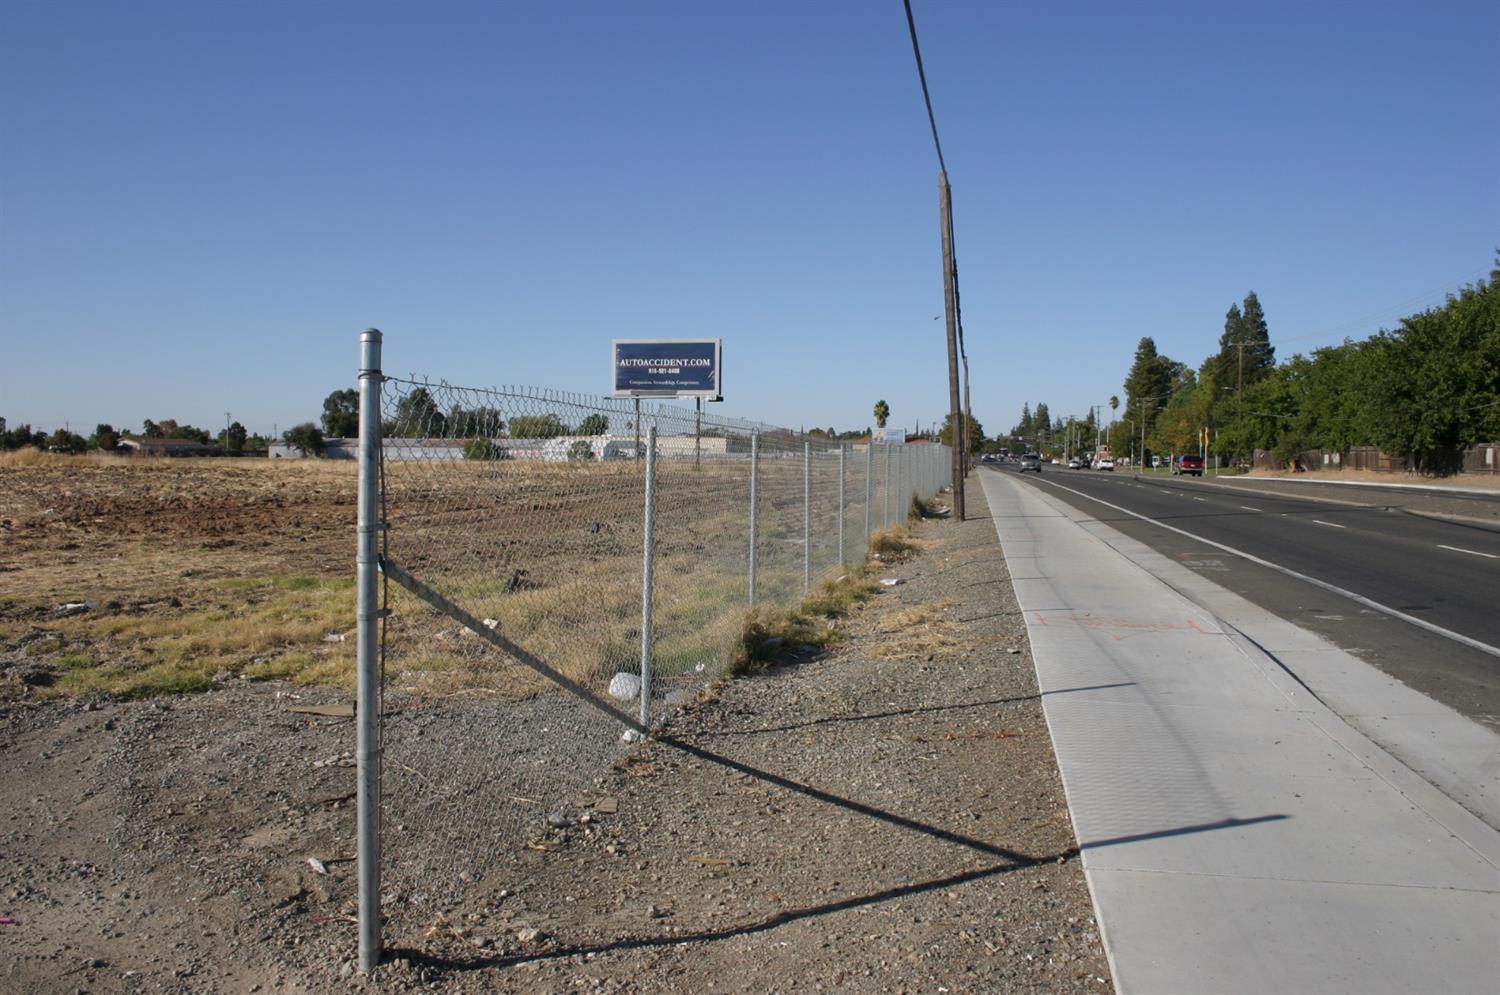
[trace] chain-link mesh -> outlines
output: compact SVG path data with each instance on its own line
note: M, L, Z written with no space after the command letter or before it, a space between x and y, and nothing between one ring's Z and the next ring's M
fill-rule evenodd
M403 570L456 610L447 614L394 585L385 624L383 826L385 912L399 936L504 885L504 867L530 840L580 817L609 761L623 749L624 724L504 652L456 619L463 613L628 716L639 715L647 439L657 430L650 714L656 721L733 661L751 599L752 521L755 604L787 607L846 563L863 562L871 531L905 520L912 494L928 497L940 488L949 456L945 446L842 443L661 404L592 398L530 389L472 389L388 378L382 389L382 480L388 574Z

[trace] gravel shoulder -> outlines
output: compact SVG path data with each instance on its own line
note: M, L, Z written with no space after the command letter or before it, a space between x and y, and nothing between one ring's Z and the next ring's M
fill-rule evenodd
M353 894L352 722L287 710L342 698L343 691L247 683L156 703L18 702L0 706L0 746L7 756L0 806L0 917L0 990L34 992L602 991L1109 992L1112 988L1034 679L1026 637L981 490L969 489L970 522L926 521L915 530L923 554L886 572L902 579L847 620L847 639L827 655L714 687L670 723L661 739L637 746L594 774L561 826L540 818L505 844L484 877L430 922L392 917L388 962L370 979L354 974ZM434 715L425 736L443 736L442 715Z

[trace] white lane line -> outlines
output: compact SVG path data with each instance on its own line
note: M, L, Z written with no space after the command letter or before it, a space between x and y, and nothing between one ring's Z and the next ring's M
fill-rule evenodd
M1500 555L1488 553L1440 544L1436 544L1441 548L1457 552L1494 559L1500 559Z
M1173 526L1082 492L1047 481L1050 485L1152 524L1302 581L1324 590L1348 598L1365 607L1416 626L1500 659L1500 647L1495 647L1377 602L1356 593L1218 542L1204 538L1179 527Z
M1334 523L1318 520L1312 520L1313 523L1336 528L1344 529L1346 526Z
M1248 506L1238 506L1243 510L1255 512L1259 512L1262 510L1257 508Z
M1206 501L1206 499L1201 497L1196 497L1196 496L1192 499L1199 501Z

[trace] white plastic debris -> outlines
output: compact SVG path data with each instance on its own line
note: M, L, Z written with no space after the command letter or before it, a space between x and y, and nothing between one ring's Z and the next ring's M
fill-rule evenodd
M616 699L622 701L628 701L636 699L640 695L641 683L639 676L624 672L617 672L611 679L608 690L609 694Z
M56 614L62 616L74 615L93 610L96 606L93 602L76 602L60 604L56 610Z
M905 580L901 578L882 578L880 581L881 585L891 587L905 583Z
M328 633L323 638L323 642L334 643L345 641L345 635L341 633Z
M488 628L493 630L497 628L499 624L499 620L491 618L487 618L483 620L483 625Z
M306 862L316 874L327 876L328 872L326 865L316 857L309 857Z
M621 742L632 743L639 742L644 738L641 733L634 729L627 729L621 736Z

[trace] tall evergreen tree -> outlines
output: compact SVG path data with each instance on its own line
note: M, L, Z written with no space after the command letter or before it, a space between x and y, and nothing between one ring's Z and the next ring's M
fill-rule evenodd
M1265 316L1257 296L1253 290L1247 294L1242 307L1241 337L1244 342L1244 381L1247 386L1265 378L1275 367L1274 348L1271 344Z
M1234 303L1226 312L1223 330L1220 337L1218 351L1210 367L1213 381L1222 386L1234 386L1238 355L1237 344L1245 338L1244 320L1239 303Z
M1156 419L1165 407L1173 387L1173 372L1178 364L1158 353L1153 339L1147 335L1139 340L1133 363L1124 384L1127 397L1123 418L1129 421L1131 436L1140 436L1143 420L1149 435Z

